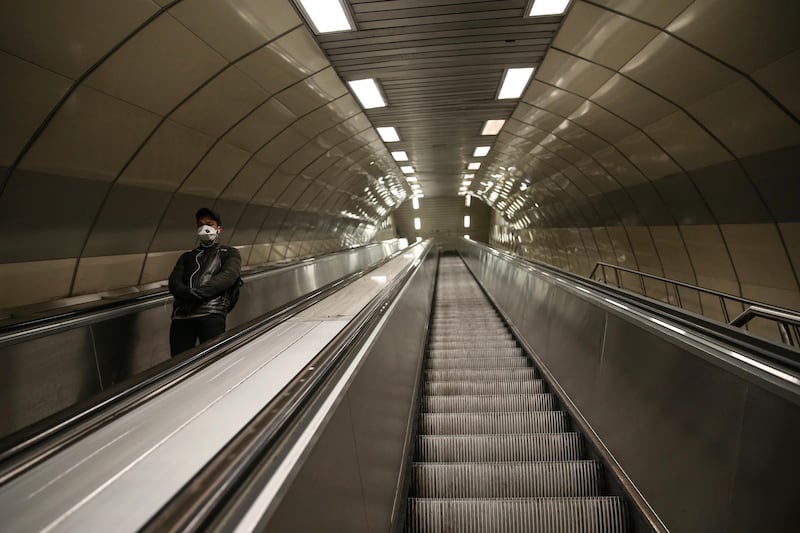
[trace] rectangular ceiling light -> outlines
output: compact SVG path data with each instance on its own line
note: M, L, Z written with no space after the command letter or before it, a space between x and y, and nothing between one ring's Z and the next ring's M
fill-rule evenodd
M327 33L331 32L352 30L353 28L341 0L299 0L300 5L305 13L311 21L317 33Z
M416 236L416 241L417 243L422 241L422 238L420 236Z
M530 78L534 70L533 66L523 68L512 68L506 69L501 87L497 99L512 99L519 98L527 85Z
M377 130L379 134L384 142L396 142L400 140L396 130L394 127L378 127Z
M421 220L419 217L415 217L414 220L414 226L416 230L420 230L421 228Z
M392 151L391 154L395 161L408 161L408 156L406 152L404 151Z
M464 228L469 228L470 226L471 218L470 220L470 215L464 215L463 222Z
M464 239L469 240L470 240L470 236L469 234L465 234L463 237Z
M471 203L471 195L467 194L465 198L465 205L466 207L470 207Z
M485 123L481 133L481 135L497 135L502 128L506 120L487 120Z
M386 104L374 79L370 78L350 81L348 83L352 90L356 95L364 109L369 109L379 107L385 107Z
M417 197L413 197L412 200L412 207L414 210L418 210L419 208L419 200Z
M417 182L418 180L419 179L415 176L407 176L406 179L408 182L413 183Z
M566 9L570 0L534 0L527 16L533 17L537 16L558 15L562 14Z
M469 163L467 168L470 170L477 170L480 168L481 164L480 162L473 162Z
M412 174L415 172L413 166L401 166L400 168L403 173L406 174Z
M491 147L487 146L479 146L481 147L476 147L473 154L474 157L483 157L487 155Z
M463 177L464 180L471 180L474 178L474 174L468 173L466 174L464 174Z

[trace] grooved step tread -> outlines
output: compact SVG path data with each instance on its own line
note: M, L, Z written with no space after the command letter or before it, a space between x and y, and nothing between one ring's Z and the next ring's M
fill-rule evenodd
M426 413L468 413L491 412L555 411L556 404L554 395L547 393L515 395L470 395L454 396L448 395L438 396L423 396L422 401L422 411Z
M531 367L524 368L502 369L429 369L425 370L425 377L427 381L496 381L500 380L507 381L523 381L537 378L538 374L535 368Z
M568 420L564 411L540 411L538 412L486 413L429 413L420 415L420 434L470 435L487 434L495 435L502 434L507 435L518 434L555 433L567 432Z
M528 497L575 497L598 496L600 488L600 464L595 461L579 461L469 463L417 463L413 464L412 485L413 494L417 497L432 498L495 498Z
M622 533L628 530L628 520L624 502L618 497L592 497L588 498L529 498L507 499L430 499L410 498L408 502L407 531L414 533L449 533L454 532L469 533Z
M416 454L418 462L491 462L544 461L570 461L582 459L582 437L576 433L539 433L523 435L425 435L417 437L417 447Z
M524 368L530 366L528 360L520 356L508 356L504 357L497 356L493 357L441 357L428 359L426 363L426 368L431 369L449 369L490 368L496 369L515 368Z
M539 379L527 381L495 382L457 381L425 382L423 391L425 395L481 395L486 394L490 395L499 394L532 394L545 392L544 382Z

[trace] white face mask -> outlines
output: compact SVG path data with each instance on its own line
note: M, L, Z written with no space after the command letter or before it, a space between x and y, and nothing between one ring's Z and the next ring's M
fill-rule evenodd
M197 233L199 240L203 243L209 243L213 242L217 239L218 235L218 230L210 225L204 225L198 228Z

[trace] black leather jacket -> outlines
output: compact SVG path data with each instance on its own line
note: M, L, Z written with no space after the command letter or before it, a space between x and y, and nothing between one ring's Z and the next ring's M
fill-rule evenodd
M240 274L241 266L241 258L237 249L215 243L210 246L200 246L183 254L178 260L169 278L169 289L175 298L172 318L211 314L226 315L229 303L228 290L233 286Z

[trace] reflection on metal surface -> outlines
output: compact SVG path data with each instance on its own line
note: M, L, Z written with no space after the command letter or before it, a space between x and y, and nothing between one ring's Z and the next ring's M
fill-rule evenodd
M0 420L0 438L104 390L169 358L168 342L172 299L168 295L117 309L111 309L69 319L68 326L57 323L0 337L0 354L6 362L9 370L0 376L0 408L5 414ZM227 329L233 328L346 275L360 270L401 249L399 240L365 246L319 257L312 261L304 260L295 265L249 274L245 278L238 305L227 318Z

